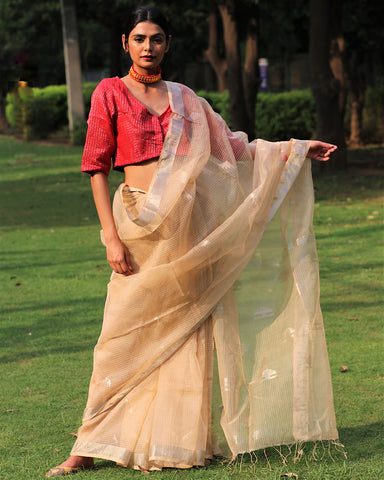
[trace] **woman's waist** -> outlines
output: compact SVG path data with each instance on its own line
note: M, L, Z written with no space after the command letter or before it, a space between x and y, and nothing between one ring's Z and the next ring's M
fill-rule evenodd
M135 188L147 192L152 181L154 175L157 169L158 157L154 158L137 163L124 166L125 184L132 188Z

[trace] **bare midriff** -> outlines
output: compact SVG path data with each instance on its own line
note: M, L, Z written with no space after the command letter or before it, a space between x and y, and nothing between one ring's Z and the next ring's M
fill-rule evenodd
M157 168L158 157L153 159L147 160L138 164L134 164L128 165L124 167L125 179L125 184L133 188L137 188L146 191L148 191L152 180Z

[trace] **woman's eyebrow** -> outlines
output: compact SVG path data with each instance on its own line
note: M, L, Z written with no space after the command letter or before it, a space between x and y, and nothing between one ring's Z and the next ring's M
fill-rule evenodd
M157 33L151 36L150 38L154 38L159 37L164 38L165 36L164 34L159 32L160 33ZM146 38L147 36L148 35L140 34L134 34L133 36L136 38Z

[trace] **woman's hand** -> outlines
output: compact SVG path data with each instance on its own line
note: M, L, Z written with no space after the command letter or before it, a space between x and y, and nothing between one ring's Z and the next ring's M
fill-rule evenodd
M110 265L114 272L127 276L133 274L133 270L130 261L130 256L128 248L122 243L120 239L115 239L106 243L107 259Z
M307 154L307 157L320 161L328 161L332 152L334 152L337 148L337 146L332 144L326 143L319 141L310 141L310 147Z
M130 255L127 247L120 240L113 217L107 175L101 172L96 172L91 178L92 189L95 203L103 232L107 251L107 259L112 269L117 273L124 275L130 275L134 273L130 262Z

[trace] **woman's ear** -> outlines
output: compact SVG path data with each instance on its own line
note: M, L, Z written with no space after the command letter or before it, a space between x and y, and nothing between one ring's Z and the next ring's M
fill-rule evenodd
M128 53L129 49L128 48L128 39L125 35L124 33L122 36L122 41L123 51L124 49L125 53Z

